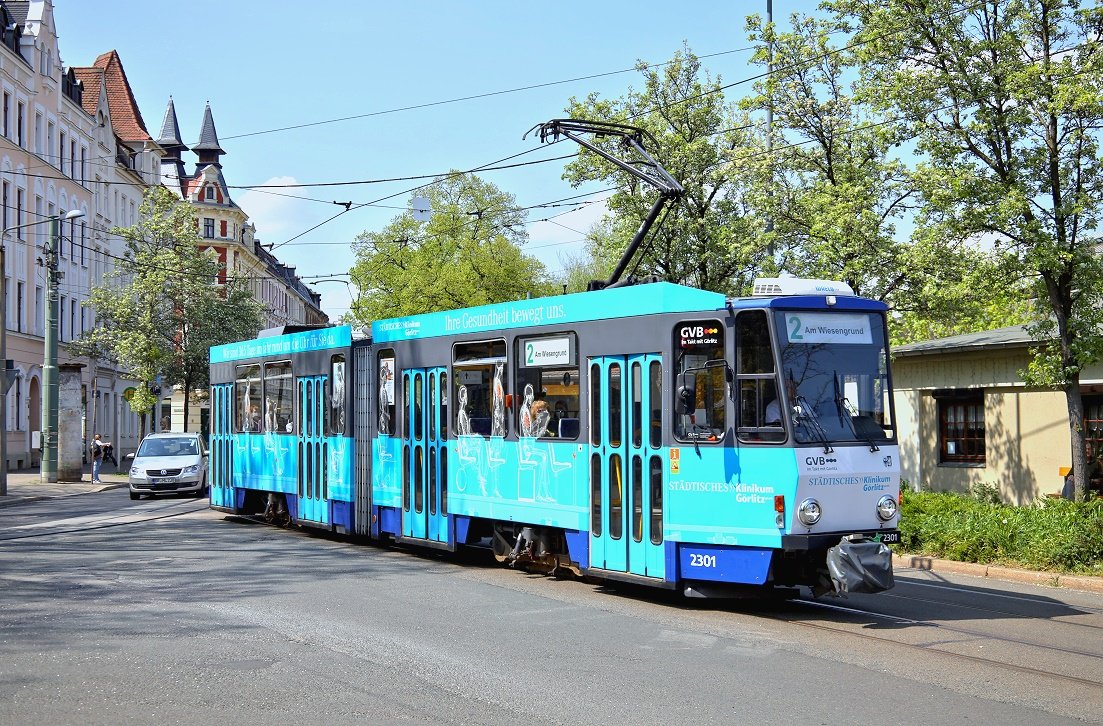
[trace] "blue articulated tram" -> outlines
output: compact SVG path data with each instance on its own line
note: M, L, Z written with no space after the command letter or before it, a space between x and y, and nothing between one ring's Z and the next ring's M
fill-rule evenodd
M783 278L757 281L754 295L738 299L660 281L374 322L369 338L355 339L349 326L304 330L221 346L211 349L211 506L221 511L284 518L295 524L427 548L490 547L499 561L528 569L559 571L683 590L692 596L726 595L738 589L807 586L817 592L878 591L893 585L888 543L898 540L899 475L884 304L855 296L841 283Z

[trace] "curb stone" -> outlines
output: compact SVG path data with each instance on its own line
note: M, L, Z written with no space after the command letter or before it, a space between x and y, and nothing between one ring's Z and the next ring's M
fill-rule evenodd
M1064 574L1020 569L1000 566L938 559L926 556L893 553L893 568L905 568L923 571L956 574L1043 586L1063 588L1103 594L1103 577Z

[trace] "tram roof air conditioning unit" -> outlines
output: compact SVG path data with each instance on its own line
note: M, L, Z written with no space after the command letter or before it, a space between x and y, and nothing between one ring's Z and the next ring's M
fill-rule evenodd
M852 288L844 282L827 280L798 278L759 278L754 280L752 296L813 295L844 295L851 296L855 294Z

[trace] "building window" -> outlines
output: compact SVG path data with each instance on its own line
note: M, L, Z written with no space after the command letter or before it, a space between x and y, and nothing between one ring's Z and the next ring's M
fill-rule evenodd
M205 188L205 200L216 200L216 193L214 185L207 185Z
M10 199L10 183L6 181L2 181L2 225L5 230L9 227L9 214L8 214Z
M3 97L3 133L4 137L9 138L11 137L10 130L10 118L11 94L7 92L4 92Z
M41 336L44 334L44 289L40 286L36 286L35 293L35 321L34 330L35 334Z
M985 438L984 395L982 390L934 392L938 407L940 463L952 463L985 464Z
M25 148L25 132L24 128L25 124L25 105L22 101L17 104L17 124L16 129L18 145L22 148Z
M204 218L204 237L209 239L213 239L215 235L215 220L212 218Z
M65 248L64 225L64 218L66 211L61 209L58 214L62 219L59 223L59 234L60 238L57 242L57 252L59 257L63 259L66 257L64 252ZM70 248L70 256L72 251ZM71 237L70 239L70 245L71 243Z

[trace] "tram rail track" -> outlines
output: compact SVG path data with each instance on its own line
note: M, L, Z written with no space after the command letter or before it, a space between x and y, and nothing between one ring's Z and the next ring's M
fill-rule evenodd
M779 613L765 617L793 625L862 638L866 640L890 644L912 650L955 658L989 666L994 666L1018 672L1097 688L1100 681L1009 662L1002 660L963 653L938 647L934 644L909 643L897 638L878 635L820 621L808 622ZM1051 652L1078 656L1103 661L1103 653L1094 653L1059 647L1017 638L1006 637L926 620L922 620L801 598L788 601L793 604L851 615L882 619L992 641L1035 648Z
M1022 614L1017 612L990 607L986 607L940 599L917 597L886 592L878 595L882 598L902 600L911 602L972 611L988 614L1000 617L1025 618ZM1050 618L1051 622L1058 623L1062 625L1093 630L1103 630L1103 624L1082 623ZM1089 607L1077 606L1077 610L1083 611L1083 614L1103 614L1103 609Z

